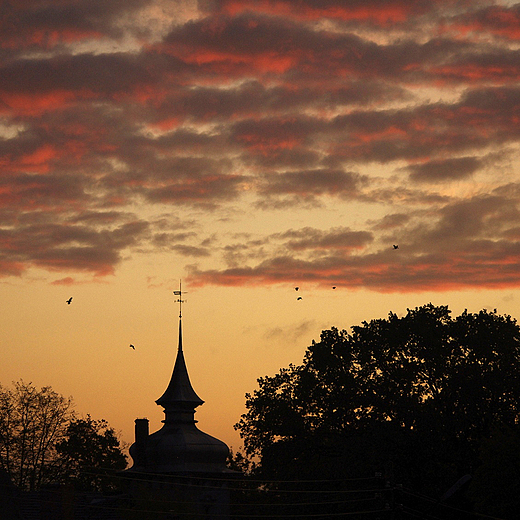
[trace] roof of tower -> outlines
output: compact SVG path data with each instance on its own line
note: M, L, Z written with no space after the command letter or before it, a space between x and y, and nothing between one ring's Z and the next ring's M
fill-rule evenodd
M172 375L168 387L160 398L156 400L157 404L165 408L177 407L178 406L185 408L189 407L194 409L204 403L196 393L193 388L190 381L184 357L182 346L182 328L181 319L179 319L179 338L178 351Z

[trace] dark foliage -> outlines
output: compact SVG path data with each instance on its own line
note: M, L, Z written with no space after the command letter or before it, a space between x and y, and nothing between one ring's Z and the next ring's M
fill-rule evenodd
M85 419L76 419L72 406L72 398L67 399L53 391L51 387L36 388L32 384L18 381L11 390L0 385L0 467L19 489L34 491L51 484L65 483L69 484L73 482L79 489L94 491L106 490L112 486L111 480L106 478L107 473L126 468L126 459L114 430L103 420L94 420L89 416Z
M35 490L42 486L56 481L62 473L62 467L55 448L57 442L63 439L67 425L73 416L71 398L67 399L53 391L51 387L45 387L38 389L31 384L19 380L12 389L0 386L0 468L4 470L14 484L24 490Z
M476 314L466 312L452 319L448 307L429 304L409 311L403 318L391 313L387 319L373 320L351 328L351 333L334 328L322 332L320 342L314 342L306 351L302 365L282 369L276 376L259 378L259 388L246 396L247 412L236 425L244 441L246 454L259 460L256 474L266 479L342 479L370 477L379 472L411 492L438 501L463 475L472 474L471 483L450 497L450 505L465 509L471 508L511 519L510 512L520 508L520 494L508 495L507 505L501 507L496 496L504 498L502 476L497 469L491 482L489 476L498 450L503 460L518 461L520 381L520 329L513 318L484 310ZM510 463L508 489L519 489L519 476Z
M126 456L122 453L120 443L115 432L105 420L93 420L88 414L85 419L76 419L70 422L65 433L65 439L58 443L56 447L57 452L61 458L67 480L74 482L76 486L83 490L100 491L107 491L115 485L115 481L109 476L116 471L125 469L127 462Z

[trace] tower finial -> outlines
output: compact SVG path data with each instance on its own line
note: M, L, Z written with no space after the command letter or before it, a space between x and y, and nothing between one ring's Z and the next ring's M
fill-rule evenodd
M187 301L182 299L182 295L186 293L182 291L182 283L180 279L179 284L179 290L177 291L173 291L174 296L175 294L179 298L175 301L179 303L179 319L183 318L182 317L182 303L184 303Z

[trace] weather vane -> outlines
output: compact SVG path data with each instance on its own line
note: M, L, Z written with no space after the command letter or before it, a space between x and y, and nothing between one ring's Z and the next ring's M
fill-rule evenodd
M188 300L182 300L182 295L187 293L182 291L182 283L180 279L179 284L179 290L173 291L173 294L179 298L175 301L179 303L179 318L182 318L182 303L184 303Z

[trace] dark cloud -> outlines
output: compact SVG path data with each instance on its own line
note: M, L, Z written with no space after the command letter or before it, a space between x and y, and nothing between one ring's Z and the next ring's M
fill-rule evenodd
M296 82L301 85L329 84L332 88L337 81L346 77L374 81L378 78L425 82L431 79L430 67L461 65L460 59L468 53L472 46L459 39L435 38L425 43L409 40L386 44L378 44L345 31L319 30L315 27L299 23L289 17L269 17L248 11L244 14L201 19L176 28L156 48L157 52L175 56L191 65L197 64L204 75L226 74L229 78L246 77L252 73L263 78L271 78L275 75L289 83Z
M216 202L222 200L235 199L241 191L241 187L245 179L240 176L230 176L204 176L194 180L182 182L170 182L163 186L149 189L145 188L141 191L146 199L152 203L161 202L169 202L181 204L202 204L208 207L216 207Z
M386 215L378 222L373 225L373 228L379 230L387 230L397 228L404 225L409 222L411 217L409 215L402 213L395 213Z
M366 178L354 173L341 170L325 169L317 169L315 170L293 171L267 176L263 184L259 189L260 193L264 193L270 195L279 195L294 194L299 196L304 199L310 197L320 196L324 194L348 199L356 196L359 186L366 182Z
M481 160L476 157L461 157L442 160L435 160L427 163L407 166L407 169L410 173L410 179L414 181L423 182L442 182L463 179L473 174L481 166Z
M81 205L87 205L89 198L86 193L83 179L62 175L33 175L23 174L9 177L0 177L0 198L0 205L6 207L15 207L19 209L34 210L47 208L52 211L62 208L72 202Z
M0 114L4 113L10 115L18 113L32 116L63 109L81 103L111 102L125 99L146 98L147 87L157 83L160 78L154 70L153 55L147 58L129 53L61 55L43 59L21 59L0 65Z
M170 248L174 251L184 256L197 257L208 257L211 253L207 250L209 249L194 246L182 245L174 245Z
M354 257L334 256L320 257L316 260L298 260L288 257L275 257L250 267L232 267L220 270L212 269L202 270L192 265L190 269L189 283L195 285L211 284L222 285L247 285L286 284L298 280L305 280L308 284L326 286L340 279L343 287L350 288L358 288L363 287L382 292L437 291L464 289L473 287L488 288L500 288L520 286L520 269L516 260L520 252L520 244L506 241L483 241L473 244L474 248L464 247L450 253L441 252L437 253L403 254L403 247L394 251L391 246L377 253Z
M231 118L256 118L291 113L312 106L316 110L335 110L339 107L354 106L361 106L376 102L383 102L392 99L402 99L408 97L407 92L398 86L385 84L378 81L353 81L330 84L324 89L324 85L317 82L306 84L302 79L302 84L266 86L258 81L246 81L234 88L217 88L213 86L201 86L189 88L180 88L172 93L162 101L156 115L159 119L155 124L160 128L166 129L183 121L192 121L203 122L209 119L215 121L225 121Z
M96 39L105 36L121 39L124 35L124 31L118 22L124 16L141 9L152 2L148 0L112 0L108 2L101 0L70 0L66 1L44 0L5 0L2 4L2 16L0 20L0 32L2 36L1 47L14 48L38 48L49 49L61 44L80 41L92 38Z
M490 34L494 36L508 40L516 41L520 40L520 4L510 6L502 5L490 5L466 14L453 17L448 24L449 29L455 32L466 34L470 31L475 35L484 34Z
M83 271L101 275L113 274L115 268L122 258L123 251L139 242L149 226L144 222L126 222L112 229L99 229L82 225L70 225L65 222L54 222L42 223L34 222L22 223L14 228L0 228L0 242L3 246L0 256L0 275L12 274L13 270L20 273L30 266L37 266L53 271Z
M284 241L284 247L294 251L307 250L312 250L316 251L323 250L331 251L338 250L349 251L355 249L360 249L372 242L373 238L371 232L359 231L353 231L347 228L333 228L328 231L323 231L311 228L304 228L299 230L290 230L280 234L274 235L273 238Z
M432 230L426 236L426 240L432 244L447 241L468 242L481 240L493 240L500 235L504 228L515 224L520 217L519 200L490 195L488 196L479 196L466 200L455 202L444 207L439 211L440 219Z
M398 110L372 111L355 111L347 115L338 116L331 124L330 131L341 138L334 151L337 155L350 160L387 162L399 159L411 160L429 158L441 147L443 151L458 155L462 152L475 151L489 144L501 144L508 141L515 142L519 136L519 128L516 123L520 112L520 92L518 88L499 87L476 89L468 92L456 103L436 103Z

